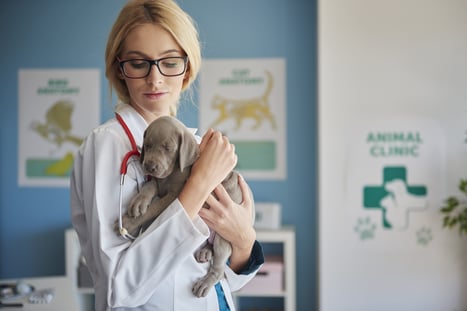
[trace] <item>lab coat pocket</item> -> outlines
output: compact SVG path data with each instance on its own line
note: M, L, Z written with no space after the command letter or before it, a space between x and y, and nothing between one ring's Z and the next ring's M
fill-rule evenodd
M130 179L136 183L137 187L137 191L138 191L142 188L141 187L146 180L146 177L143 170L139 157L137 158L133 157L128 163L127 174L127 178Z
M128 161L127 168L127 173L124 178L124 185L122 190L123 192L123 198L122 202L124 211L126 211L131 200L140 190L145 181L144 173L138 158L132 158Z
M207 297L203 297L199 298L194 295L192 290L194 283L206 274L209 267L209 262L205 263L198 263L194 257L188 259L177 272L175 279L174 306L174 310L188 311L201 310L205 311L218 310L218 305L216 292L214 288L212 288Z

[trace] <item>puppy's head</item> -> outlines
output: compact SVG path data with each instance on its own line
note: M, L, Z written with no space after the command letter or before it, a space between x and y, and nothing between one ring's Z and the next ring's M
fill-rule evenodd
M199 155L198 145L192 133L179 121L175 117L164 116L157 119L151 123L145 131L141 156L141 161L145 174L158 178L165 178L171 174L175 169L179 169L183 172L184 169L193 164Z

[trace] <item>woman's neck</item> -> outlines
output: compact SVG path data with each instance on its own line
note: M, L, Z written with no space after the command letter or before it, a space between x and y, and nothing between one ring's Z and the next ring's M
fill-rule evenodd
M146 109L143 107L134 103L131 103L131 105L145 120L148 124L149 124L158 118L162 116L166 116L170 115L170 113L169 109L165 110L150 110Z

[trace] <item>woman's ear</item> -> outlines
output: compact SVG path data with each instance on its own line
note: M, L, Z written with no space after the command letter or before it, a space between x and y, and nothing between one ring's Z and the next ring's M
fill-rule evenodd
M184 78L183 80L187 80L189 79L191 74L190 67L188 64L186 71L185 69Z
M124 80L124 76L120 68L119 67L117 75L120 80Z
M116 74L118 78L118 79L123 80L124 80L124 76L122 70L122 69L118 60L119 59L117 56L117 60L116 58L114 65L116 70Z

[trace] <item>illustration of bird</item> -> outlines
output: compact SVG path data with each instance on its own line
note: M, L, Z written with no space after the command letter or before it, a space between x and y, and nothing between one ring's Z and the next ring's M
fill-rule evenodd
M33 122L32 129L45 139L55 144L60 147L65 142L69 142L78 146L82 143L83 139L74 135L70 134L72 128L71 117L73 110L73 106L72 102L65 100L60 100L55 103L47 110L45 123Z

